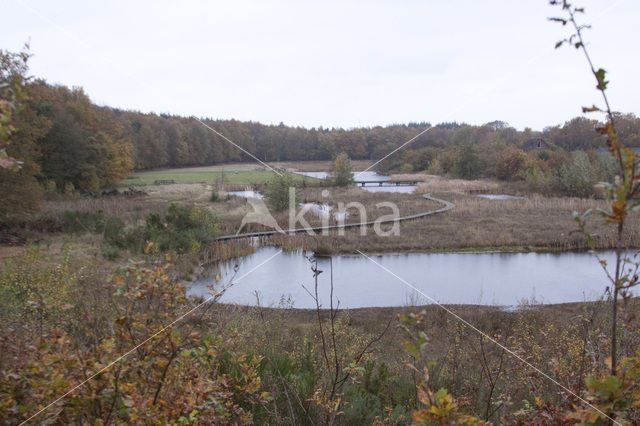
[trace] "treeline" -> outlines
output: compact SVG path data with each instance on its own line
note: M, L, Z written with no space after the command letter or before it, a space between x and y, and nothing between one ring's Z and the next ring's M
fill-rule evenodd
M10 206L27 208L36 205L42 191L95 193L101 188L113 185L136 170L166 167L200 166L254 160L194 118L140 113L95 105L81 89L53 85L26 77L26 60L24 55L0 51L0 83L7 85L20 73L24 97L11 118L15 130L8 136L7 155L23 162L20 172L0 168L0 192L5 199L0 214ZM500 179L528 179L543 182L559 175L561 168L576 162L572 150L588 151L603 146L602 139L593 131L600 123L584 118L576 118L566 123L537 132L527 129L519 131L499 121L477 126L455 123L440 123L377 166L381 172L412 172L425 171L465 178L494 177ZM227 120L202 119L205 123L246 150L267 162L286 161L330 160L343 151L352 159L379 160L430 126L427 122L356 129L294 127ZM618 125L622 141L629 146L640 146L640 120L632 115L618 115ZM525 153L527 142L540 137L549 148L543 152ZM590 162L600 162L591 153Z

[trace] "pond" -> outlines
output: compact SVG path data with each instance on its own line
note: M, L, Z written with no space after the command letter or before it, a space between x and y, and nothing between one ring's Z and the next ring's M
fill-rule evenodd
M236 196L246 198L254 198L263 199L264 197L260 192L252 190L246 190L242 191L230 191L226 193L233 196Z
M391 179L387 176L381 175L373 171L353 171L352 174L355 180L386 180ZM328 177L329 173L325 171L318 172L294 172L300 175L312 177L320 179L324 179Z
M379 186L370 184L361 188L371 192L412 193L416 189L416 185L386 186ZM372 180L385 181L390 179L390 176L381 175L372 171L354 171L352 174L355 180ZM329 174L323 171L324 172L294 172L297 174L322 179L326 178Z
M440 303L512 306L524 301L535 301L539 303L557 303L593 300L601 297L606 286L606 278L595 257L588 253L565 252L564 253L423 253L370 256L388 271L363 256L333 256L334 293L343 308L398 306L428 304L433 301L419 294L392 274L397 275ZM313 279L309 261L302 252L282 252L273 247L261 247L253 254L235 261L239 267L235 283L222 298L220 302L248 305L256 305L255 291L259 293L262 306L279 306L282 300L289 300L285 305L297 308L315 308L314 302L303 286L313 292ZM233 275L233 261L211 271L210 276L196 281L188 289L188 295L207 296L206 286L213 282L211 277L220 272L220 285L227 283ZM319 275L319 292L322 306L329 307L330 271L330 258L319 258L317 267L324 272ZM606 252L603 257L611 262L614 252Z
M336 210L338 209L328 204L312 203L301 203L300 206L304 208L305 207L314 215L320 218L332 218L337 221L341 220L345 220L349 217L349 213L345 211L341 212Z

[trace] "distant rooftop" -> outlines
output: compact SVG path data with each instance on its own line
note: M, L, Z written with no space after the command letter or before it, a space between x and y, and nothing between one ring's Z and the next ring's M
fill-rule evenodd
M543 138L542 138L536 137L538 138L532 138L527 140L523 145L523 150L528 151L542 150L546 150L550 149L550 147Z

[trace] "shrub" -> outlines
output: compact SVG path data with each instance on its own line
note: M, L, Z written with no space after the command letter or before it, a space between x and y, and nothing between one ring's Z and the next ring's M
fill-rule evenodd
M547 194L553 192L554 188L554 180L551 172L546 172L541 169L537 167L534 167L526 172L525 173L524 178L527 188L532 191Z
M172 204L163 220L158 213L152 213L147 216L142 236L148 241L153 243L155 250L163 252L174 250L178 252L186 252L199 249L202 245L213 241L217 235L217 219L211 211L202 207L181 206ZM140 233L134 230L129 235L133 237L138 237ZM135 247L140 247L139 241Z
M113 246L107 246L104 250L103 254L105 258L106 258L110 260L114 260L118 258L120 254L120 250L117 247Z
M441 165L438 159L434 158L430 163L426 171L428 174L437 175L441 175L443 174L443 170Z
M70 182L66 182L64 185L63 192L64 194L71 195L75 194L76 192L75 186Z
M112 294L110 301L119 313L99 335L87 329L92 342L86 345L61 329L48 329L38 341L28 342L24 335L6 328L0 329L0 341L6 354L11 354L10 363L3 363L0 378L0 417L12 424L27 421L42 423L69 424L81 421L88 424L171 424L188 423L221 424L246 424L252 421L251 406L265 404L270 396L261 390L261 382L257 371L262 359L240 350L234 339L217 336L202 336L189 321L175 322L170 329L163 329L190 307L183 288L170 279L164 266L156 265L152 268L130 265L107 283ZM30 420L43 407L49 408ZM88 376L92 381L82 386ZM47 407L54 400L56 405Z
M102 211L93 212L73 211L65 211L62 215L62 226L63 232L72 233L78 233L89 232L94 233L101 229L104 224L104 216Z
M558 176L560 188L565 194L583 197L593 196L594 191L593 186L598 182L598 173L592 165L587 154L581 151L578 151L573 153L573 159L571 163L562 165L558 172Z
M124 238L125 234L124 235L125 225L122 220L115 218L106 218L102 229L102 233L105 240L109 244L121 247L125 245L122 242Z
M65 306L68 294L67 290L75 283L78 277L75 272L70 269L69 254L65 253L62 262L51 265L43 261L36 246L26 248L24 254L8 261L0 272L0 321L5 326L10 326L15 323L22 323L33 321L39 323L41 328L50 323L57 324L64 316Z
M269 183L266 195L267 200L272 209L276 212L287 210L290 206L290 203L297 205L297 196L292 200L290 200L290 195L291 193L290 188L294 188L294 182L291 174L286 173L281 175L274 175L274 176ZM293 194L296 194L295 190Z

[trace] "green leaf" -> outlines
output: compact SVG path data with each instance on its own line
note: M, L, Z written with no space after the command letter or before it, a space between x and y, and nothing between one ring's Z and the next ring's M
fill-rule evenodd
M418 334L418 340L421 345L424 343L426 343L428 340L428 336L423 331L419 331Z
M621 387L621 383L619 379L615 376L608 375L601 379L592 376L585 378L585 383L590 390L594 392L607 399L614 395Z
M609 82L605 80L606 71L604 69L600 68L598 70L594 72L594 74L598 82L597 88L600 90L606 90L606 88L608 83Z
M446 388L440 388L434 395L436 399L438 402L442 402L447 396L447 392Z
M403 342L403 345L407 351L408 352L413 356L416 358L420 358L419 357L418 351L415 345L409 342Z

